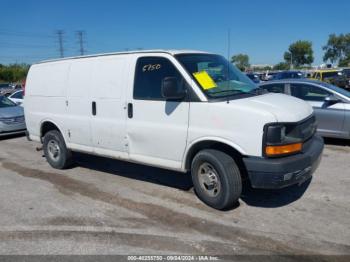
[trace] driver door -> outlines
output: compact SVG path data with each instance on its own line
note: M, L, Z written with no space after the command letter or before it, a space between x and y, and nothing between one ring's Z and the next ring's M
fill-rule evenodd
M189 103L186 99L180 100L166 100L162 95L161 87L163 79L170 77L176 78L178 82L184 84L178 86L185 88L185 80L172 61L166 57L147 56L138 58L134 65L135 71L135 78L133 88L129 88L128 99L128 103L127 134L130 159L139 162L145 162L152 165L174 169L181 169L183 155L186 147L189 116Z

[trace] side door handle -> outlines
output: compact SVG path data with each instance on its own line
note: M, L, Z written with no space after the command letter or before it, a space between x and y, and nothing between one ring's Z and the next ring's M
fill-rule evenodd
M94 115L95 116L97 112L96 106L96 102L94 100L92 103L92 115Z
M128 118L132 118L133 116L133 104L132 103L128 103L127 110L128 108Z

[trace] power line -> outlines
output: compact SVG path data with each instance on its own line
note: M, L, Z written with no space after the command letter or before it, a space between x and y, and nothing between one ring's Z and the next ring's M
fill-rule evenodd
M84 55L86 50L84 48L84 36L86 35L85 31L79 30L81 31L77 31L76 34L77 35L80 49L79 48L80 55Z
M60 57L63 58L64 56L64 52L63 41L64 31L62 30L58 30L57 29L56 34L58 38L59 48Z

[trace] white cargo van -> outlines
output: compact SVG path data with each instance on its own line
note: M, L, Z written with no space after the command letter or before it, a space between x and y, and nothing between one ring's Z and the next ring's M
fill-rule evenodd
M301 100L286 95L264 93L248 78L222 56L198 51L162 51L158 50L97 55L42 62L31 66L27 79L25 99L25 117L30 139L43 143L44 154L52 168L65 169L72 163L72 151L78 151L185 172L190 171L196 192L203 201L214 208L223 209L231 207L240 197L243 179L248 178L252 186L258 188L278 188L303 182L309 178L318 165L323 148L323 141L315 134L316 126L312 108Z

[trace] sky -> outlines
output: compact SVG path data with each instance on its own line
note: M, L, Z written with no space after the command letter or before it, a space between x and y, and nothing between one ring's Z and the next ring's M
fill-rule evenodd
M84 45L87 54L111 52L138 49L191 49L207 51L221 54L225 56L239 53L249 54L251 64L273 64L283 61L283 55L291 43L298 40L307 40L313 43L315 65L321 64L323 53L322 48L327 42L329 34L350 33L350 0L326 0L203 0L59 0L0 0L0 64L19 63L33 63L37 61L59 57L58 38L55 31L64 30L63 43L65 56L79 56L79 46L76 31L85 30ZM230 44L228 49L228 31L230 31Z

